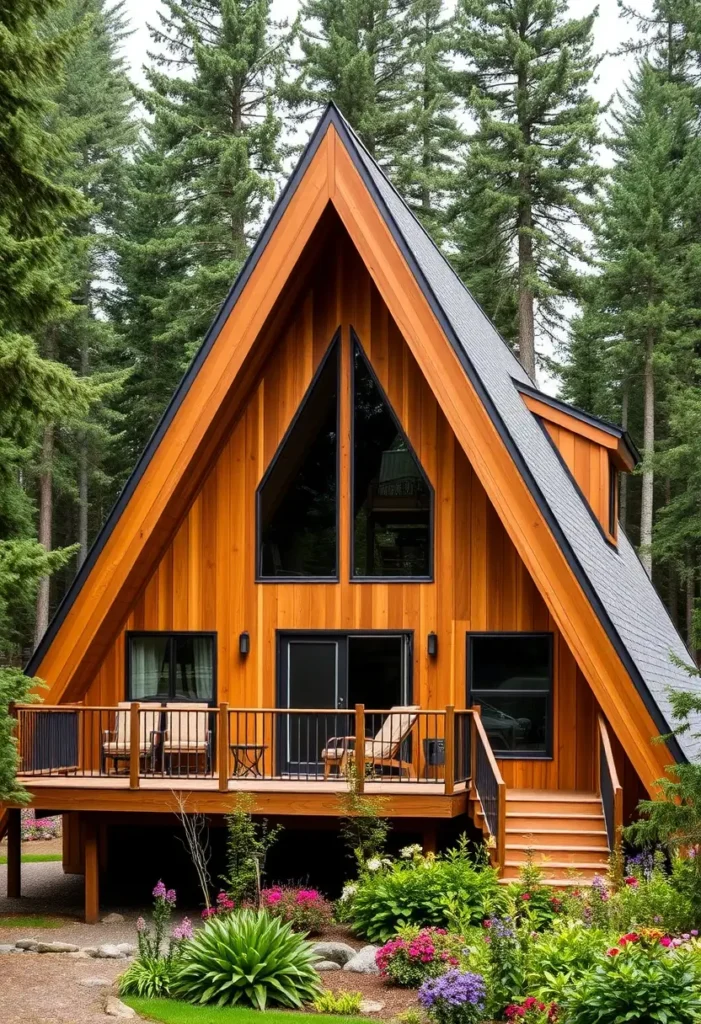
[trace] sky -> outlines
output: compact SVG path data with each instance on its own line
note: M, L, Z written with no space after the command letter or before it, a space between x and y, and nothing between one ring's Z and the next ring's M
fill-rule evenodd
M150 43L147 23L157 23L156 13L161 5L160 0L127 0L126 8L131 19L133 34L126 42L125 51L132 70L132 78L143 84L142 69ZM632 34L632 26L620 18L616 0L600 0L598 18L595 30L597 48L600 54L615 49ZM630 66L630 61L619 57L606 57L599 68L598 80L593 88L600 102L607 102L626 79ZM296 15L299 4L296 0L273 0L273 13L276 20L287 18L291 20ZM587 15L594 6L593 0L570 0L571 15L577 17ZM636 6L642 13L649 13L653 0L638 0Z

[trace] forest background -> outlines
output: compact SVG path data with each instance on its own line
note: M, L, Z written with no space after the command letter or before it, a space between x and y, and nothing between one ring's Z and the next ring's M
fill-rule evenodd
M701 0L646 0L644 7L608 0L602 14L584 0L350 0L146 0L12 0L0 8L0 664L19 667L41 636L233 281L313 124L327 101L333 98L534 378L575 405L625 425L644 456L638 472L621 483L620 518L691 650L701 642ZM0 673L4 699L21 692L19 673Z

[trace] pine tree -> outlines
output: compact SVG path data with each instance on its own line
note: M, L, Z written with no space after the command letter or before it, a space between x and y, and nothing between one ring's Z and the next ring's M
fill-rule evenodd
M34 506L26 485L28 466L37 449L44 425L84 414L88 406L85 388L69 369L41 356L31 336L52 317L60 315L68 306L70 285L62 265L65 239L74 221L86 212L79 195L70 186L57 180L54 171L66 159L62 143L48 128L53 111L49 93L61 77L73 40L69 34L55 35L42 31L43 22L54 8L47 0L19 0L0 9L0 193L3 211L0 217L0 651L15 656L29 637L30 612L38 580L66 560L70 551L48 552L35 541Z
M461 91L478 122L460 184L477 208L477 223L498 226L505 247L516 249L510 265L510 288L518 295L519 355L526 370L535 378L536 310L539 330L551 335L562 323L562 299L578 292L573 263L587 260L587 252L575 228L590 221L591 205L601 173L593 157L598 138L598 105L587 90L596 68L592 31L596 12L582 19L567 18L567 0L459 0L456 21L456 50L468 66L458 77ZM484 237L483 246L493 246L492 235Z
M410 128L406 76L412 58L410 0L303 0L298 21L299 40L303 56L298 63L299 75L292 87L285 90L284 95L303 119L317 116L329 100L334 102L358 134L369 151L390 174L396 169L399 157L407 148L407 133Z
M269 0L165 0L166 14L159 13L160 27L150 31L159 49L146 73L151 89L138 94L154 118L152 130L159 150L164 153L164 180L176 206L174 218L178 229L166 243L169 259L177 246L180 260L164 294L155 305L164 330L157 340L177 349L181 367L195 351L243 263L275 192L275 176L280 169L282 124L275 108L275 85L285 66L287 40L272 27ZM159 396L164 406L171 395Z
M443 0L414 0L409 11L409 55L405 76L404 98L408 106L408 125L403 147L397 153L393 180L399 191L437 242L443 240L449 206L454 201L457 162L466 137L456 119L457 99L452 91L449 55L452 39L452 19L445 15Z

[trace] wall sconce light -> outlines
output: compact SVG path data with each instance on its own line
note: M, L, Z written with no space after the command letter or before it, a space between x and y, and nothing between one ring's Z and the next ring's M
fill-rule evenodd
M249 654L250 648L250 637L249 632L245 631L240 633L239 638L239 652L241 656L245 657Z
M429 632L427 640L427 652L430 657L436 657L438 649L438 638L436 632Z

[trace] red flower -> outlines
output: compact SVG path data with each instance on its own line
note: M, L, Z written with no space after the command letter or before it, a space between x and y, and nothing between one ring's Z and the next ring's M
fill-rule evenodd
M617 947L611 947L607 952L607 956L615 957L615 956L619 955L620 951Z
M523 893L520 898L524 901L529 901L531 898L531 894L529 893Z
M491 928L492 924L491 920L486 918L483 922L483 927L489 929L487 928Z
M626 885L635 888L639 886L639 881L637 877L633 876L629 876L624 879Z

